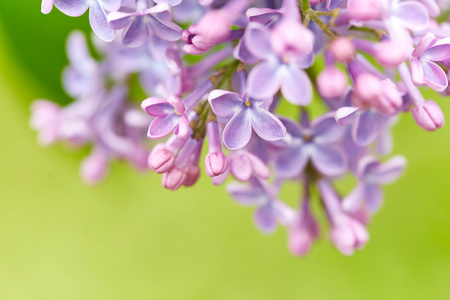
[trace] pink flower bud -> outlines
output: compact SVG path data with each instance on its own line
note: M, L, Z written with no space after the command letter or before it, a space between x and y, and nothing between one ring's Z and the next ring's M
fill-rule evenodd
M192 186L196 183L200 176L200 168L196 165L188 165L185 170L185 174L186 174L183 184L183 185L187 187Z
M357 21L364 22L376 19L380 17L382 12L382 1L376 0L367 0L363 1L359 0L349 0L347 6L347 13L350 19Z
M353 57L355 53L356 50L352 40L346 37L340 37L333 40L333 41L330 45L330 51L336 60L342 62L350 61Z
M288 246L291 253L298 256L302 256L306 255L309 251L314 240L318 238L319 232L318 225L314 217L311 213L308 205L303 205L303 209L296 217L290 227L289 234Z
M161 144L158 144L152 151L149 156L148 159L148 166L158 173L165 173L170 170L173 166L175 161L175 157L173 153L163 147L165 146Z
M169 171L164 173L162 177L162 186L173 191L178 189L184 182L186 176L185 171L176 167L174 168L173 168Z
M404 62L407 59L408 49L405 44L388 41L383 41L376 46L375 55L377 61L383 65L388 66L397 66Z
M325 0L309 0L310 5L316 5L324 1Z
M353 218L342 215L340 220L335 224L333 226L330 233L330 237L332 241L341 253L348 255L352 255L356 249L362 249L365 245L369 239L369 236L366 228L359 222Z
M212 177L217 176L223 173L224 173L227 168L228 162L227 158L225 154L221 152L216 152L214 153L210 153L206 156L205 161L205 169L208 176Z
M94 152L94 153L85 158L82 162L80 172L81 177L86 183L91 184L95 184L99 182L104 179L108 172L109 171L108 166L108 161L104 154L100 152Z
M422 103L417 106L412 110L413 116L417 124L427 131L433 131L444 126L445 121L443 113L437 103L431 100L429 100Z
M402 95L399 91L394 83L390 79L386 79L381 82L381 92L379 97L373 101L373 105L376 109L385 114L391 115L397 112L401 107L403 103Z
M338 69L334 67L329 67L319 74L317 78L317 84L318 90L321 96L328 99L333 98L337 98L341 96L345 93L347 86L347 76L343 72Z
M357 77L354 89L355 89L355 93L353 95L352 99L355 105L364 108L371 107L373 100L378 98L381 94L381 81L376 76L366 73L364 73Z
M288 59L295 57L301 54L305 54L311 52L313 47L314 36L311 31L302 25L298 20L291 18L283 18L274 29L271 35L271 43L272 47L277 54L281 57Z

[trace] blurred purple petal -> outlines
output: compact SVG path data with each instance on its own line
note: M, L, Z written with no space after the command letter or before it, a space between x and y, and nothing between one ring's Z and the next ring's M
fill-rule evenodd
M315 145L313 150L311 154L311 158L312 162L318 171L327 176L335 176L342 175L347 169L347 160L343 152L337 150L337 149L329 147L319 145Z
M261 62L252 69L249 74L248 81L249 95L257 99L269 98L273 97L280 87L282 83L283 79L282 75L280 71L278 62Z
M289 66L289 72L284 77L282 82L281 89L283 95L287 100L293 104L297 105L306 106L311 102L312 98L312 88L311 83L309 78L305 72L293 66Z
M377 137L379 133L381 125L379 118L375 112L369 111L362 112L354 125L353 130L353 137L356 143L361 146L367 146L374 141Z

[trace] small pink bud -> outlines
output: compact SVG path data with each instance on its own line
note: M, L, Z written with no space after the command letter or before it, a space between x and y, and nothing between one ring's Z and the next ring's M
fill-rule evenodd
M158 144L152 151L149 156L148 159L148 166L158 173L165 173L173 167L175 161L175 157L173 153L163 147L165 146L161 144Z
M318 238L319 232L318 225L314 217L309 210L309 207L305 207L296 217L290 227L289 234L288 246L291 253L297 256L302 256L306 255L309 251L314 240Z
M417 106L412 110L413 116L417 124L427 131L433 131L444 126L445 121L443 113L438 104L431 100L429 100L422 103Z
M196 165L188 165L185 170L185 175L186 175L184 180L183 185L187 187L193 186L198 180L200 176L200 168Z
M95 152L84 159L81 164L80 174L82 178L86 183L91 184L95 184L99 182L104 179L108 172L108 163L107 159L103 154L99 152Z
M224 173L227 168L228 162L228 160L225 154L221 152L216 152L214 153L210 153L206 156L205 161L205 169L208 176L212 177L217 176L223 173Z
M325 0L309 0L310 5L316 5L324 1Z
M301 54L305 54L311 52L313 47L314 40L314 36L312 32L302 25L298 20L291 18L283 18L274 29L271 35L271 43L272 47L277 54L281 57L288 59L295 57Z
M363 1L359 0L349 0L347 6L347 13L350 19L357 21L364 22L376 19L380 17L382 12L382 1L376 0L367 0Z
M378 62L386 66L397 66L404 62L407 59L408 49L404 44L396 42L388 41L383 41L376 46L376 51L375 56Z
M373 101L373 105L376 109L385 114L391 115L397 112L401 107L403 103L402 95L399 91L394 83L390 79L386 79L381 82L381 93L379 97Z
M354 58L353 57L355 53L356 50L352 40L346 37L340 37L333 40L333 41L330 45L330 50L332 54L337 61L344 62L349 61Z
M317 78L317 84L318 90L321 96L328 99L341 97L345 92L347 88L347 76L343 72L338 69L334 67L329 67L319 74Z
M186 177L185 171L176 167L174 168L173 168L169 171L164 173L162 177L162 186L173 191L178 189L183 184Z
M371 107L373 100L379 98L381 94L381 81L376 76L366 73L364 73L357 77L355 85L355 92L353 95L352 99L355 105L364 108Z
M362 249L365 245L369 239L369 236L366 228L359 222L353 218L342 215L338 223L333 225L330 233L330 237L332 241L341 253L348 255L352 255L356 249Z

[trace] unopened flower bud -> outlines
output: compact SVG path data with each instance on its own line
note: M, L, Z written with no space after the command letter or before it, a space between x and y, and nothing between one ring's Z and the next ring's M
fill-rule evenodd
M355 105L364 108L372 106L372 101L380 96L381 92L381 81L375 76L368 73L364 73L357 77L355 85L355 92L353 95L352 99Z
M328 99L341 97L345 92L347 88L347 76L343 72L338 69L334 67L329 67L319 74L317 78L317 84L318 90L321 96Z
M173 153L166 149L165 149L163 145L157 145L152 151L149 156L148 159L148 166L158 173L164 173L170 170L173 166L175 161L175 157Z
M185 170L185 175L186 175L184 180L183 185L187 187L194 185L196 183L200 176L200 168L196 165L188 165Z
M208 176L212 177L217 176L223 173L224 173L227 168L228 162L227 158L225 154L221 152L216 152L214 153L210 153L206 156L205 161L205 169Z
M164 173L162 177L162 186L173 191L178 189L183 184L186 177L185 171L176 167L174 168L173 168L169 171Z
M330 51L334 57L337 61L344 62L348 61L352 59L354 55L356 50L352 40L346 37L339 37L332 41L330 45Z
M396 42L388 41L381 41L376 47L375 53L375 57L380 64L387 66L397 66L404 62L407 59L408 49L404 44Z
M347 6L347 13L350 19L357 21L364 22L376 19L381 16L382 8L382 2L378 0L368 0L364 1L358 0L349 0Z
M443 113L438 104L431 100L429 100L422 103L417 106L412 110L413 116L417 124L427 131L433 131L444 126L445 121Z
M105 157L103 153L97 152L90 155L83 160L81 164L80 174L82 179L89 184L95 184L99 182L104 179L108 172L107 158Z
M385 114L391 115L397 112L401 107L403 103L402 95L401 94L394 83L390 79L386 79L381 82L381 92L379 97L373 101L373 105L376 109Z

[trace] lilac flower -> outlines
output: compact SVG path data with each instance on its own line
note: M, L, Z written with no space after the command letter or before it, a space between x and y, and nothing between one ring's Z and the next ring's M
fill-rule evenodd
M143 101L141 105L142 109L149 115L155 118L149 126L147 135L151 139L158 139L166 136L175 130L175 135L185 140L188 136L189 130L189 123L188 112L212 86L212 82L207 80L182 101L176 96L172 95L165 99L154 97L149 98Z
M370 155L360 160L357 174L359 181L357 185L354 189L343 201L343 208L347 211L353 212L360 208L363 204L372 214L379 210L380 206L382 205L383 197L381 186L382 185L394 182L404 171L406 164L405 158L401 156L395 156L385 163L381 164L377 159Z
M300 24L293 28L294 21L287 21L284 23L280 23L278 33L272 33L258 25L254 24L250 24L247 29L248 33L245 40L246 46L250 53L263 61L253 68L250 73L248 81L249 89L249 95L256 98L271 98L280 89L285 98L292 103L298 105L306 105L310 103L312 95L311 83L306 73L302 70L312 65L313 60L312 51L312 34L306 29L301 29L295 39L306 43L299 48L294 45L288 45L289 32L295 32L294 28L302 28ZM284 42L275 37L285 30L287 30L286 36ZM299 33L303 37L298 37ZM286 48L283 48L283 42Z
M223 137L224 145L231 150L235 150L240 149L247 145L250 140L253 130L261 138L268 141L274 141L282 139L286 135L286 130L278 118L267 110L273 99L255 99L246 95L246 82L247 76L245 71L240 71L239 74L241 95L223 90L215 90L211 92L208 98L212 109L215 114L222 117L231 117L224 128Z
M286 131L282 123L271 113L267 109L271 101L263 100L257 100L249 97L245 94L242 96L236 93L230 92L223 90L215 90L210 93L209 98L212 109L216 115L224 117L232 117L224 128L223 137L224 145L231 150L235 150L243 148L250 140L253 129L257 135L266 140L271 141L279 140L285 136Z
M310 207L310 200L308 194L303 200L301 208L297 213L295 218L289 227L289 236L288 245L290 250L293 254L298 256L302 256L306 255L309 251L315 239L319 238L319 231L318 224L316 220L312 214Z
M120 11L113 12L108 15L108 19L109 25L112 29L117 30L125 28L122 34L122 42L125 46L132 47L137 47L143 44L148 38L150 34L153 34L164 40L173 41L180 40L182 28L171 21L172 19L169 5L164 2L149 8L147 3L138 6L135 12L129 9Z
M247 206L257 206L254 216L254 220L257 227L264 233L269 234L274 232L278 222L286 226L292 223L295 215L292 209L277 198L275 190L265 182L256 180L253 180L247 187L239 184L230 184L228 187L228 191L239 204Z
M367 230L362 222L357 218L347 213L342 209L339 197L329 182L323 179L318 182L319 190L326 208L327 216L331 224L330 238L340 252L346 255L351 255L355 250L363 248L367 242L369 238Z
M326 176L336 176L341 175L347 170L347 159L342 150L332 145L339 141L345 131L337 125L331 112L317 119L308 126L304 127L294 122L287 119L282 119L282 122L286 127L288 134L285 140L286 148L280 151L275 162L275 168L277 175L283 178L293 178L300 175L310 160L317 171Z
M89 14L89 18L91 27L96 34L102 39L106 41L111 41L115 39L115 34L113 30L108 26L107 17L107 10L109 12L118 10L121 4L121 0L54 0L54 5L61 11L65 14L74 17L80 16L85 13L86 9L90 8Z
M450 58L450 39L437 40L432 34L428 34L422 37L410 58L410 70L413 82L417 85L427 85L436 91L441 92L445 90L448 84L447 76L440 66L434 62L440 62Z

